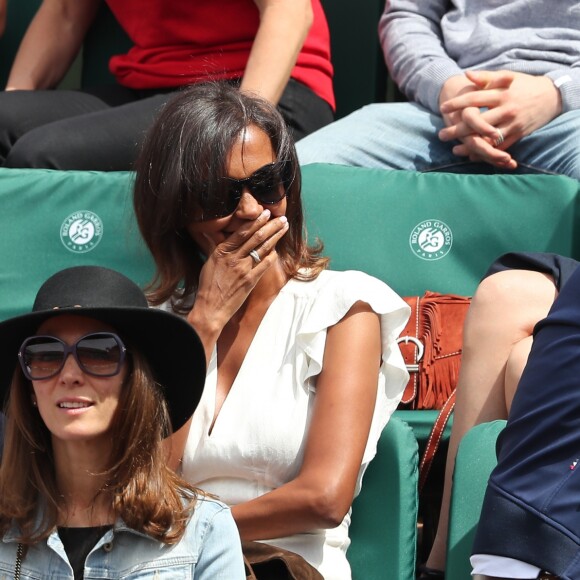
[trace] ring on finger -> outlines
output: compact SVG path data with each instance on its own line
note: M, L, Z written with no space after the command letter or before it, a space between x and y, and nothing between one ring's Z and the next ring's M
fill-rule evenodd
M253 259L256 264L260 263L261 261L261 259L258 253L255 249L254 249L249 252L249 256Z
M505 138L502 132L499 128L496 128L496 130L498 134L498 136L494 141L493 145L496 147L500 146L505 140Z

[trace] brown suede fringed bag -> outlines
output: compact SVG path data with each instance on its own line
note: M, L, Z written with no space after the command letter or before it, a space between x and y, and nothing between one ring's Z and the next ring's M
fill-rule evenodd
M293 552L260 542L250 541L242 541L242 548L246 572L246 579L251 580L324 580L321 574L301 556Z
M398 341L410 377L398 409L434 409L440 411L432 430L420 464L419 489L424 485L446 424L455 404L455 393L461 360L464 320L471 300L469 297L428 291L423 295L403 298L411 308L411 316Z

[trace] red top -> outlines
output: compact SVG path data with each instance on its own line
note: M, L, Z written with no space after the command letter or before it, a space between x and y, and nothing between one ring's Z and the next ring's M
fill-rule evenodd
M120 84L134 89L177 87L209 79L242 78L259 22L259 12L253 0L106 0L113 13L134 44L127 54L111 57L110 68ZM290 76L309 87L334 108L335 104L332 83L333 70L330 60L330 42L328 25L319 0L312 0L315 19Z

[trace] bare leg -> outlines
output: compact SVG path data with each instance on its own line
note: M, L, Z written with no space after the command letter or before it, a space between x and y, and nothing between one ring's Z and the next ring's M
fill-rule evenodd
M426 564L429 568L445 570L449 510L453 470L458 444L465 433L476 424L488 421L507 418L507 407L511 402L519 376L527 358L532 332L536 322L546 316L557 294L552 278L537 272L522 270L507 270L492 275L482 281L477 290L467 315L464 330L463 358L458 383L456 405L446 464L444 487L439 522L434 543ZM510 395L506 394L506 367L509 359L510 363L509 371Z

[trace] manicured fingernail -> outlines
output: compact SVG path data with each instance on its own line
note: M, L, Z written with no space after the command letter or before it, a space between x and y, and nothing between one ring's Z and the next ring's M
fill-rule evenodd
M269 218L271 213L270 210L266 209L262 212L261 217L264 217Z
M288 221L287 217L285 216L280 216L279 220L283 223L287 223Z

